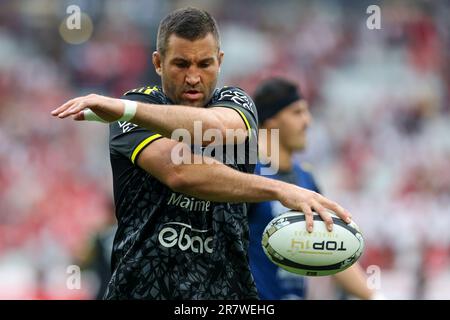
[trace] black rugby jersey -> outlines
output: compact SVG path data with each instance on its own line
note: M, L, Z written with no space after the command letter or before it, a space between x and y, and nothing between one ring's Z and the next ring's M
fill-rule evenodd
M175 192L135 164L140 152L152 142L162 137L160 135L127 122L110 123L110 157L113 174L114 196L118 226L114 241L111 264L112 274L104 299L257 299L257 291L250 271L247 254L248 246L248 236L247 205L243 203L216 203ZM256 108L250 97L242 90L236 87L225 87L214 91L211 99L206 107L218 106L232 108L240 114L250 132L245 144L245 154L237 153L225 162L229 166L242 172L253 173L257 152L257 113ZM155 86L131 90L122 98L156 104L173 104L159 87Z

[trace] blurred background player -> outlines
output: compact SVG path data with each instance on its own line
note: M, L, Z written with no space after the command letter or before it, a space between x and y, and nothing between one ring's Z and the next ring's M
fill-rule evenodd
M310 165L300 164L293 159L294 154L305 149L307 142L306 132L311 120L308 103L302 96L297 84L282 78L271 78L261 83L256 89L254 99L258 112L260 128L267 130L267 139L259 138L259 151L261 162L256 165L255 174L261 174L261 168L274 163L268 163L268 159L279 160L277 173L265 176L303 187L319 193L320 191L310 170ZM264 253L261 244L262 233L269 222L276 216L289 210L278 201L271 201L251 204L249 211L250 241L249 255L250 265L257 287L260 298L272 300L291 299L305 299L307 295L307 278L284 270L270 261ZM349 268L333 276L346 292L361 299L370 299L375 298L375 292L368 287L365 274L357 262ZM279 130L279 141L272 141L270 132L274 129ZM278 152L278 157L270 154L271 150Z

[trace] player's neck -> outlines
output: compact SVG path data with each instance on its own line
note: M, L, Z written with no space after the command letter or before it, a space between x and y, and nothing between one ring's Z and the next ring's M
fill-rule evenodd
M260 139L259 150L260 158L264 159L264 162L270 162L274 168L277 168L282 171L288 171L292 170L292 161L293 151L285 147L278 142L274 143L271 138L270 134L264 139Z

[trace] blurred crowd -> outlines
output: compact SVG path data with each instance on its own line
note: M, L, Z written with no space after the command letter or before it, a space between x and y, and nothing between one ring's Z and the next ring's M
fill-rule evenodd
M259 81L273 75L283 75L299 82L303 95L309 101L314 120L309 130L308 150L298 155L298 161L314 163L313 171L324 193L350 210L363 231L367 246L361 261L366 268L375 265L381 268L381 289L388 297L405 299L418 298L450 298L450 126L450 4L445 1L224 1L171 1L153 0L109 1L26 0L22 1L1 1L0 9L0 298L50 299L54 298L93 299L102 282L93 270L97 234L109 232L114 220L107 125L55 120L49 112L69 98L92 92L118 97L127 90L160 82L151 65L151 52L155 50L156 32L160 18L175 8L191 5L207 9L218 19L225 58L219 85L237 85L252 93ZM65 42L58 31L66 14L66 7L77 4L92 20L94 30L89 41L76 45ZM366 9L372 3L381 7L381 30L371 30L366 27ZM69 265L79 265L84 269L81 289L68 290Z

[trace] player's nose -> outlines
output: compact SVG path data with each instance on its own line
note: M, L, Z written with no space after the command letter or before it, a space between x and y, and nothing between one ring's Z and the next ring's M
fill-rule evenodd
M200 83L200 77L199 73L194 70L189 70L186 75L186 76L185 80L188 85L193 86L198 85L196 84Z

